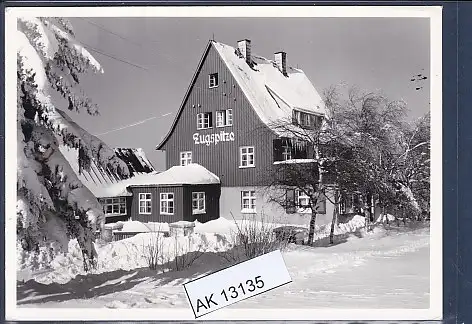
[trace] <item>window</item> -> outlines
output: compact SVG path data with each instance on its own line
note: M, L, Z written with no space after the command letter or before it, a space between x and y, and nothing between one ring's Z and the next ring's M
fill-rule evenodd
M358 194L346 194L342 196L340 200L340 213L342 214L346 214L353 213L357 212L360 206L360 198Z
M240 168L255 167L254 152L254 147L246 146L248 147L241 147L240 150Z
M216 114L216 127L221 127L225 126L225 111L217 111Z
M212 113L210 112L206 112L208 113L201 113L197 114L197 129L202 129L211 128L212 126Z
M283 161L290 160L292 159L292 152L291 147L287 144L286 143L283 147L283 150L282 155Z
M311 124L310 115L305 113L302 113L301 116L302 120L301 121L301 125L303 126L307 126L308 128Z
M218 86L218 73L214 73L209 75L209 88L219 87Z
M192 152L190 151L186 152L180 152L180 164L181 166L185 166L192 163Z
M103 207L105 215L109 216L118 215L125 215L127 214L126 207L126 199L123 197L120 197L116 198L105 198L102 202Z
M233 109L229 109L225 110L221 110L216 112L216 127L232 126L233 121L232 110Z
M320 128L322 124L323 118L322 116L321 116L316 115L312 116L312 124L314 127L314 128L318 129Z
M256 211L256 200L255 191L241 191L241 212L244 213L255 213Z
M303 191L296 189L295 192L295 200L298 214L299 213L310 213L313 211L310 207L310 198ZM316 208L316 212L319 214L326 214L326 198L327 197L322 194L320 194L320 195L317 202Z
M169 215L173 215L174 213L174 194L172 193L161 193L160 196L160 214Z
M226 126L232 126L233 124L233 118L232 109L227 109L226 112Z
M139 193L139 214L151 214L152 212L152 197L151 193Z
M192 195L192 214L201 214L205 213L205 193L203 192L193 192Z
M306 213L311 212L310 203L310 199L308 195L307 195L302 191L297 189L295 192L296 198L296 203L298 212L303 213L308 212Z
M295 110L293 110L293 113L292 118L293 124L298 125L305 128L320 128L321 126L323 117L318 115L303 112Z

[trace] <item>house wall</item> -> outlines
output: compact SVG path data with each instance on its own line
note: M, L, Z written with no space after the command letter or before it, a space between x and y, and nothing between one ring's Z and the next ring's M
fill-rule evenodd
M183 220L184 215L183 200L183 194L184 190L182 186L163 187L151 186L149 187L131 187L130 189L133 195L132 197L131 210L131 220L143 222L164 222L169 223ZM160 215L159 201L160 193L168 193L170 192L174 193L174 215ZM149 214L139 214L139 193L151 193L152 197L151 207L153 213Z
M131 201L130 216L132 220L143 222L164 222L169 223L183 220L188 221L195 221L204 222L218 218L220 213L219 201L221 190L220 186L215 184L208 185L197 185L150 187L130 187L133 194ZM174 193L174 215L160 214L160 193L168 193L170 192ZM206 212L203 214L192 215L192 192L205 192L205 200ZM144 214L139 214L139 193L151 193L152 197L152 211L150 215Z
M230 220L235 219L253 219L253 217L259 220L263 219L265 222L276 223L283 223L303 225L308 225L311 218L311 213L295 213L291 214L287 213L284 208L275 202L270 201L270 197L274 195L278 197L285 194L274 189L269 189L262 187L221 187L220 210L220 216ZM241 190L256 190L256 215L250 214L245 214L241 213ZM331 223L334 209L334 205L327 200L326 205L326 214L317 214L316 225L322 225Z
M193 221L197 220L202 223L219 218L220 216L220 206L219 201L221 193L221 186L214 184L210 184L206 185L197 185L185 186L184 189L183 200L184 216L183 220L189 221ZM192 192L205 192L205 213L192 215Z
M192 151L192 159L194 163L198 163L219 176L223 187L228 187L264 184L264 176L273 163L273 140L276 136L262 123L216 50L211 45L201 68L192 87L179 119L173 132L163 147L166 152L166 169L180 164L180 151ZM234 141L222 141L208 145L204 144L195 144L193 136L196 132L200 135L217 134L222 131L234 134ZM240 146L255 146L255 168L239 168ZM216 110L233 109L233 126L216 127ZM213 112L213 127L205 130L197 130L197 113ZM219 86L215 88L209 88L209 77L210 73L218 73L219 79Z

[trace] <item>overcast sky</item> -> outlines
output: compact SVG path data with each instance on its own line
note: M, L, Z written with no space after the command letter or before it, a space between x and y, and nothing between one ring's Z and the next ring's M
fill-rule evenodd
M112 147L142 147L158 171L165 169L164 154L156 151L155 147L168 132L208 40L213 39L234 46L239 39L246 38L251 39L253 53L269 58L273 58L273 53L280 50L287 52L287 64L303 69L319 92L331 85L343 82L370 91L379 89L391 99L405 99L409 108L409 119L417 118L429 110L429 78L420 92L415 90L415 83L410 82L411 76L421 73L429 77L430 60L429 19L419 18L248 18L72 18L72 23L78 40L107 55L91 52L104 68L104 74L88 76L82 80L84 91L99 105L101 116L89 117L84 113L71 115L79 124L93 134L104 134L99 137ZM145 123L115 131L110 131L148 119ZM136 65L142 68L123 63L120 59Z

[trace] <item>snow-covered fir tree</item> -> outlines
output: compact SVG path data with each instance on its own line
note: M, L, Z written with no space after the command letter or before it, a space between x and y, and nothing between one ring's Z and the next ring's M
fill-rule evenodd
M73 29L70 23L62 18L38 18L24 17L18 19L16 41L18 45L17 52L17 207L17 242L21 257L44 264L58 253L67 250L69 239L76 238L83 254L85 268L90 270L96 256L93 243L95 230L104 224L104 216L100 204L90 191L83 185L61 152L61 147L70 147L78 150L78 162L81 168L88 168L92 159L104 169L124 177L129 176L129 170L125 163L114 155L114 151L96 137L83 130L65 113L66 109L76 112L84 111L94 116L99 112L96 107L80 87L79 83L82 75L89 72L103 72L101 66L86 49L75 40ZM55 91L69 103L62 108L51 99Z

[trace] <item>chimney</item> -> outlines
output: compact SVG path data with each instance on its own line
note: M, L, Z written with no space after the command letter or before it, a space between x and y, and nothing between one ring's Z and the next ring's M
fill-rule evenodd
M286 62L286 52L280 51L275 53L274 54L274 58L278 68L284 75L287 75Z
M251 41L248 39L244 39L239 41L238 42L238 49L245 59L245 60L247 63L251 63Z

